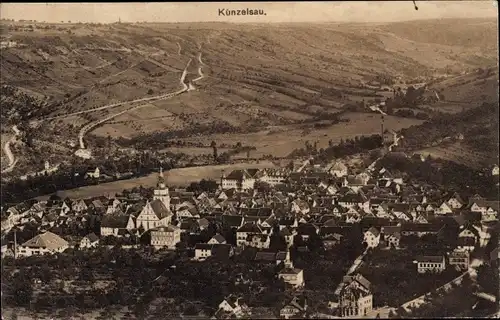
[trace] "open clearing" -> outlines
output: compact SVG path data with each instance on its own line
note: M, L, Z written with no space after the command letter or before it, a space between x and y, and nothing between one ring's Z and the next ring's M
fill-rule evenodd
M208 137L187 138L181 140L208 145L213 140L219 143L224 143L233 145L239 142L245 145L254 146L258 149L251 152L251 157L258 157L262 155L270 154L277 157L284 157L291 153L294 149L303 148L306 141L312 142L318 141L318 148L323 148L328 146L328 141L331 140L335 143L339 143L341 139L352 138L363 135L379 134L381 129L380 115L367 113L349 113L342 116L348 118L351 122L343 122L329 127L316 129L312 127L304 127L301 125L281 126L271 127L265 130L254 133L240 134L224 134L212 135ZM399 130L414 125L422 124L423 120L404 118L389 116L385 116L384 123L385 128L391 130Z

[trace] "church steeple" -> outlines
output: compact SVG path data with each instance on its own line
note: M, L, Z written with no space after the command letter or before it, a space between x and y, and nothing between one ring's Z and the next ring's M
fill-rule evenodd
M170 206L170 201L169 190L167 186L166 185L162 167L160 167L160 169L158 177L157 187L154 191L153 201L154 200L159 200L165 205L168 210Z
M157 187L161 189L164 189L165 187L165 179L163 174L163 170L161 166L160 169L158 178Z

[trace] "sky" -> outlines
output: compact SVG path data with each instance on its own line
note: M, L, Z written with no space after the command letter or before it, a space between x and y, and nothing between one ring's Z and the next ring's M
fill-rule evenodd
M479 18L486 17L498 19L497 2L493 0L459 1L416 1L418 12L411 1L381 1L351 2L347 1L323 2L218 2L204 3L200 2L172 3L147 2L125 3L0 3L0 17L4 19L18 19L43 21L55 23L63 21L105 23L116 22L119 18L124 22L204 22L208 21L265 23L272 22L388 22L427 19L446 18ZM263 9L267 15L257 16L218 16L218 9L247 9Z

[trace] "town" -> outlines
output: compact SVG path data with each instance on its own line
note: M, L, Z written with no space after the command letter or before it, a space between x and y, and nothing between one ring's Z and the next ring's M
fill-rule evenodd
M433 185L422 183L380 164L386 158L406 156L403 152L387 151L386 155L366 167L348 159L339 159L317 165L313 158L281 168L265 169L240 169L221 173L219 181L203 180L187 189L168 187L163 170L159 167L157 187L151 189L126 190L121 194L84 199L63 199L53 195L46 201L30 200L2 210L2 247L3 273L2 294L9 304L50 311L53 305L74 305L83 310L112 305L143 305L127 313L137 316L161 311L175 317L185 316L207 318L324 318L355 317L378 318L441 315L445 306L450 316L494 313L498 298L498 219L499 201L485 198L478 194L465 198L460 193L443 192ZM413 161L426 162L425 158L415 155ZM453 307L445 303L454 299Z
M241 4L173 3L2 4L0 23L0 124L1 319L99 320L138 319L347 319L498 318L500 305L499 232L500 188L498 58L498 7L487 1L359 2L340 1L333 3L258 3L254 15L219 14L242 10Z

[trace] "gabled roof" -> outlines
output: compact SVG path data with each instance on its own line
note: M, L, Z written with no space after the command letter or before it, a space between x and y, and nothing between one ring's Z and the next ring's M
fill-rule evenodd
M24 243L22 246L27 247L45 248L50 250L54 250L66 246L68 246L68 242L59 236L49 231L38 235Z
M344 236L348 235L351 231L352 230L352 226L325 226L320 228L319 232L320 236L324 237L329 235L338 234Z
M317 234L318 230L318 229L315 225L308 223L300 223L297 228L297 232L301 235L308 235L310 236L314 234Z
M151 229L152 233L153 231L164 232L174 232L181 229L179 227L172 225L168 225L170 226L163 226L157 227L153 229Z
M476 242L474 238L470 237L459 237L457 241L457 246L475 246Z
M389 235L402 232L401 231L401 226L384 226L381 228L381 232L385 235Z
M163 202L161 200L157 199L150 202L149 201L149 206L150 204L151 208L155 214L160 220L164 218L172 215L172 214L169 208L167 208Z
M243 222L243 218L242 216L230 215L222 215L222 224L228 227L237 228L235 227L240 227L242 222Z
M376 238L380 233L378 229L374 227L370 227L366 232L369 232L372 233Z
M220 244L221 244L227 240L220 234L218 232L217 234L213 236L211 240L212 240L212 239L216 241Z
M358 273L353 276L349 275L343 277L343 283L346 285L348 285L354 281L358 282L359 284L365 288L365 289L370 290L371 286L371 282L367 280L364 276Z
M245 223L244 225L237 230L237 232L256 233L262 233L262 232L261 228L257 225L252 223Z
M292 226L296 221L296 219L292 217L292 218L287 217L283 217L279 219L279 225L282 226Z
M129 220L129 216L127 215L118 215L112 214L110 215L104 215L101 222L101 228L111 228L116 229L114 228L122 229L126 228Z
M437 232L442 229L442 225L437 224L433 223L402 223L401 227L401 231L404 232Z
M95 242L99 240L99 238L95 233L91 233L89 234L84 238L86 238L91 242Z
M439 256L428 255L426 256L417 256L415 260L418 262L422 262L437 263L442 263L444 258L443 256L437 255Z
M181 230L191 230L199 228L197 227L199 226L197 221L193 219L186 219L182 221L179 226Z

